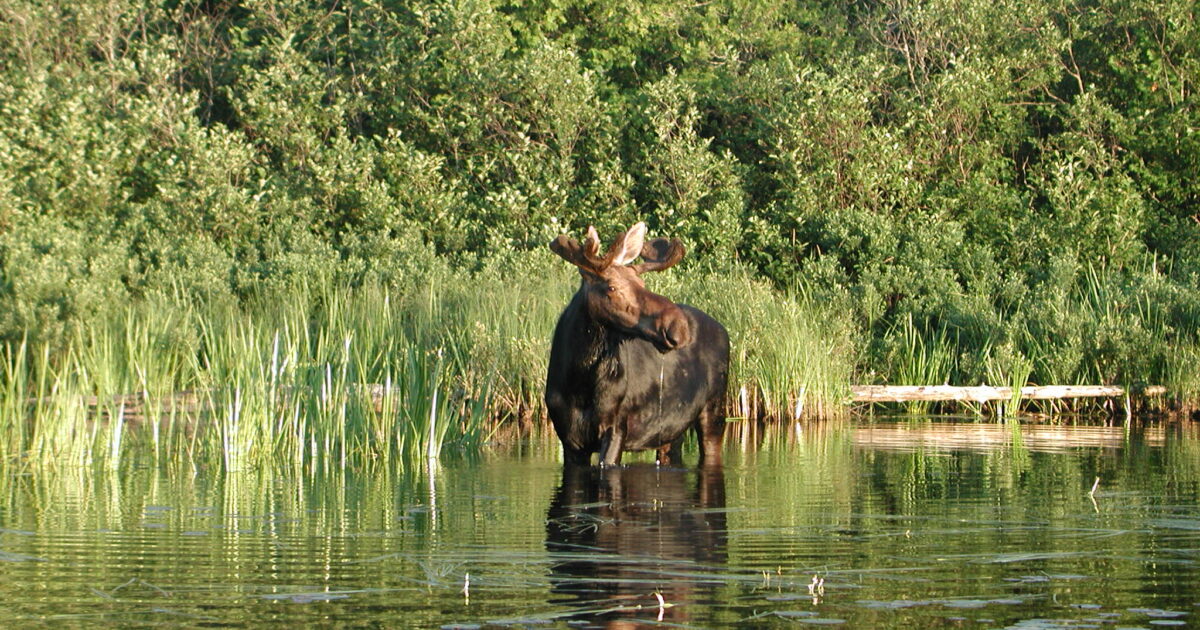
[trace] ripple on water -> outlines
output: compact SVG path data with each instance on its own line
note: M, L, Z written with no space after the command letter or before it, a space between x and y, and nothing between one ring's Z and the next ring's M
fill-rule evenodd
M783 627L1003 627L1031 630L1117 626L1182 627L1194 622L1200 542L1200 472L1177 463L1200 451L1198 436L1168 437L1168 445L1025 451L1009 446L986 448L891 451L855 442L832 430L807 432L802 443L730 451L723 477L634 465L608 471L574 488L566 483L554 449L444 463L434 473L341 470L331 474L172 475L145 469L95 479L88 474L26 478L0 499L0 565L4 570L4 608L24 620L127 627L149 623L305 626L327 623L332 610L348 625L449 628L552 625L591 628L615 625ZM1096 506L1080 486L1107 470ZM1176 590L1148 589L1150 565L1156 583ZM809 592L814 574L825 582ZM920 420L903 429L920 431Z

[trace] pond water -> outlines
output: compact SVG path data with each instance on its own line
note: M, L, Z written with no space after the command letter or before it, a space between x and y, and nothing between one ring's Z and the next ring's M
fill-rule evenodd
M77 470L10 476L0 481L0 603L6 626L121 627L156 625L184 627L345 626L414 627L699 627L1148 628L1200 626L1200 432L1193 426L1144 424L1132 427L1026 426L1017 434L1003 424L914 421L821 424L757 435L732 428L723 471L659 469L652 463L563 473L553 440L541 439L407 474L384 470L206 472L135 469L114 473Z

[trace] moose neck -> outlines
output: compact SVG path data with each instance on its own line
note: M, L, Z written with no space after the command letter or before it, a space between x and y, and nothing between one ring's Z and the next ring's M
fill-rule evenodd
M637 336L634 333L622 330L614 325L594 317L588 309L586 296L587 286L584 282L573 298L569 308L574 310L572 338L578 343L578 364L585 366L592 366L609 357L615 355L616 348L624 339Z

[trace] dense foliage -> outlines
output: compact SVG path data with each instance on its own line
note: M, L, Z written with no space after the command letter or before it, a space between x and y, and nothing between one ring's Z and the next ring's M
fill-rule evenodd
M862 332L861 379L884 381L1168 382L1194 392L1200 318L1200 27L1195 3L1184 0L932 0L786 1L376 0L162 0L0 0L0 337L54 339L72 326L132 299L158 293L248 297L312 276L403 286L437 254L466 272L594 222L605 235L644 217L654 233L680 236L690 245L690 268L712 274L747 267L782 289L825 300Z

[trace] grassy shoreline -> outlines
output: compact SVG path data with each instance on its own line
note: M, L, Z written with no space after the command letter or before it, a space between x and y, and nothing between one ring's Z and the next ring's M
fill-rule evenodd
M6 461L124 462L147 441L157 458L211 458L232 469L272 460L343 462L359 457L419 458L436 449L470 448L506 413L526 423L537 417L549 329L577 280L544 249L547 240L594 225L605 238L637 221L688 246L686 265L650 282L659 292L713 312L734 336L733 416L844 415L847 384L1164 385L1172 393L1166 409L1200 402L1200 196L1199 17L1187 2L997 3L627 3L624 11L596 2L285 2L151 3L113 0L55 3L15 0L0 5L0 456ZM155 433L129 428L140 419L111 398L139 393L159 401L186 391L202 399L156 406ZM1099 404L1010 402L973 409L978 414L1105 412ZM208 410L199 433L179 424L193 406ZM386 413L362 396L362 383L379 384ZM92 423L91 397L113 423ZM913 403L904 410L937 413L943 406Z
M541 267L516 276L489 268L472 274L442 268L400 289L371 282L357 288L318 279L244 301L198 299L180 294L150 296L93 321L79 323L62 339L8 344L0 355L4 398L0 406L0 458L7 461L119 467L129 453L152 453L156 461L206 459L232 470L275 462L303 466L318 460L342 465L364 459L395 459L408 465L443 452L478 450L500 422L528 423L542 416L541 392L549 341L555 320L579 281L575 272L542 260ZM854 366L850 328L816 317L811 301L788 299L746 276L693 276L662 274L654 289L683 297L713 313L734 331L734 388L755 392L755 413L781 415L801 408L837 414Z
M182 292L152 295L75 326L61 339L26 340L0 347L0 460L38 465L102 465L117 469L129 458L149 456L156 462L208 461L230 470L273 464L299 467L379 460L408 467L441 453L477 451L505 423L527 426L542 419L541 392L550 335L559 312L578 284L576 273L533 253L470 273L439 267L402 287L370 282L354 287L319 277L245 300L199 298ZM668 272L651 279L650 289L705 309L727 325L733 340L730 417L790 419L840 416L850 413L848 385L863 380L901 384L942 384L969 360L980 362L998 385L1025 385L1050 358L982 344L969 345L944 330L929 333L910 323L886 333L889 351L875 354L846 307L801 290L783 294L746 273ZM972 409L980 415L1089 410L1103 411L1102 405L1004 401ZM934 403L911 403L900 408L919 414L947 409ZM1178 381L1172 392L1195 391L1193 381Z

